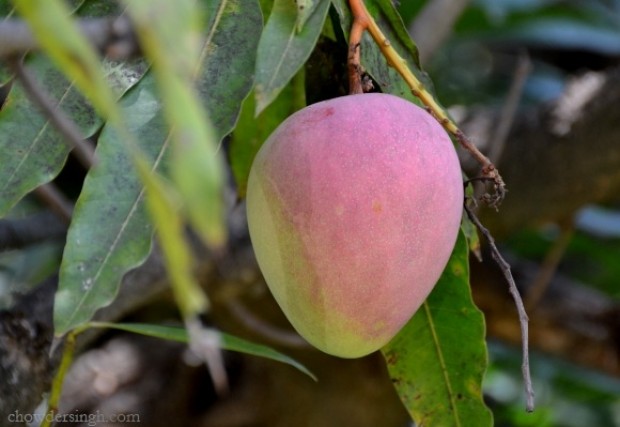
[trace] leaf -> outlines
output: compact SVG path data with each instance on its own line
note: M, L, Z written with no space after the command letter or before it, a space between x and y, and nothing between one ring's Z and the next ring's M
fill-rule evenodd
M319 4L319 0L295 0L297 8L297 12L296 27L298 32L302 31L306 23Z
M70 16L71 10L67 4L59 0L49 0L42 2L35 0L19 0L14 2L15 7L28 23L39 43L45 52L56 64L74 83L91 102L101 115L110 120L121 122L116 105L116 100L113 92L109 89L98 58L89 42L85 39ZM83 1L77 1L78 6Z
M23 197L37 187L52 180L61 170L71 149L64 139L29 100L19 84L14 83L4 106L0 111L0 151L2 155L2 162L0 168L0 216L4 216ZM35 56L26 64L37 79L45 88L51 98L57 101L60 108L82 131L85 136L89 136L101 125L101 121L96 117L92 108L58 70L45 57Z
M427 89L432 93L432 83L420 68L417 48L410 38L402 21L391 0L365 0L366 7L390 43L406 61L408 66L418 79L424 83ZM378 47L367 32L365 32L361 43L361 63L364 68L380 86L382 92L399 96L417 104L421 105L420 101L413 96L410 89L402 78L388 63ZM347 0L332 0L338 13L342 30L348 39L352 20Z
M237 184L237 193L240 198L245 197L248 178L254 157L264 142L283 120L306 105L305 98L305 83L303 68L267 108L256 117L254 116L255 106L255 99L251 94L244 102L239 120L232 136L229 155L231 167Z
M289 0L276 0L258 45L255 94L256 98L256 115L263 111L277 96L308 59L320 35L330 4L330 0L316 0L320 2L306 23L302 31L297 32L297 11L295 5Z
M99 139L97 153L100 163L88 174L75 209L62 262L59 290L56 296L54 318L56 333L60 335L90 319L98 308L108 305L117 294L120 281L127 271L141 264L150 252L153 227L144 204L144 188L129 157L123 141L111 127L106 126ZM153 169L165 175L168 158L168 134L153 76L149 73L122 97L120 102L125 122L142 150L150 158ZM205 65L212 61L211 55L217 56L217 61L226 61L218 50L208 49L201 60L205 66L198 72L199 85L211 88L203 101L217 108L215 94L223 94L231 83L229 74L244 75L251 79L256 51L248 42L235 49L236 56L246 59L219 63L218 67ZM230 32L240 31L240 26L247 22L253 22L260 13L255 2L249 1L237 10L225 9L218 21L211 21L206 33L213 32L213 40L226 40ZM244 85L237 84L222 108L229 112L215 122L217 135L223 135L235 118L247 93L243 89ZM228 70L222 74L221 68ZM231 34L230 40L236 40ZM260 31L248 29L243 31Z
M193 257L188 243L185 238L184 224L176 206L174 194L168 190L159 176L151 172L149 165L141 157L137 157L137 167L145 188L147 206L153 223L157 229L157 235L163 253L164 263L171 280L172 287L177 304L184 319L189 319L205 312L208 306L208 301L193 273Z
M59 288L55 296L54 319L56 335L62 335L76 326L89 320L97 309L111 303L117 293L120 280L126 272L142 263L150 252L153 229L144 205L144 187L135 170L124 141L113 127L105 126L100 136L97 150L98 164L90 170L84 182L80 196L75 207L61 266ZM154 169L160 169L166 148L166 128L160 111L162 106L156 96L155 85L152 75L148 74L119 101L125 121Z
M387 363L389 374L401 399L417 425L445 427L453 426L466 427L479 427L492 426L492 414L483 402L481 385L487 364L484 317L473 303L469 286L468 248L464 234L460 234L451 258L442 276L427 300L405 327L382 351Z
M182 196L184 207L191 223L207 244L220 247L226 240L225 213L222 191L224 179L224 168L221 155L218 155L216 137L205 111L194 91L193 80L199 55L199 15L193 0L170 2L166 0L151 1L126 1L127 11L132 18L146 56L153 62L153 70L161 95L166 119L171 129L171 148L170 173L176 188ZM203 53L208 52L208 43Z
M304 366L295 360L269 347L251 342L235 336L220 332L218 332L221 337L221 349L262 357L290 365L317 381L316 376ZM119 323L91 322L84 326L86 327L116 329L148 336L185 343L189 343L189 337L187 332L184 328L138 323Z
M203 58L198 86L201 98L205 106L219 142L234 129L241 109L241 104L251 90L254 83L253 75L256 64L256 53L263 25L261 10L256 0L244 0L242 7L238 1L229 0L213 1L205 1L207 14L209 21L206 40L203 46Z

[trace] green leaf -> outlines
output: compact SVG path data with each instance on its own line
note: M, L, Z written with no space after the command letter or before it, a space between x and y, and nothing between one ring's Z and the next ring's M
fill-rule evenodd
M151 172L150 165L138 156L137 161L138 170L142 181L145 185L146 201L150 216L157 230L157 236L163 253L164 263L169 276L176 301L184 319L188 319L205 312L208 306L208 301L193 273L193 255L185 237L183 221L178 210L179 203L175 198L175 193L170 192L159 176Z
M67 4L59 0L48 0L43 2L36 0L15 0L14 4L17 10L29 24L36 38L45 52L88 98L101 115L116 122L120 122L115 96L108 86L98 58L89 42L85 39L70 16L71 10ZM78 6L83 2L77 1Z
M243 0L243 7L236 0L205 1L208 20L208 29L202 55L203 59L198 84L199 94L205 106L219 142L234 129L239 115L242 101L247 97L254 83L253 76L256 63L256 53L263 25L259 3L255 0Z
M218 152L216 138L205 111L194 91L193 82L200 56L199 13L193 0L170 2L166 0L126 1L127 11L132 18L146 56L151 59L155 76L161 95L166 119L171 129L171 157L170 172L176 188L182 196L185 209L190 221L206 243L220 247L226 240L225 213L222 191L224 179L224 169L222 157ZM202 54L207 54L209 45L208 41Z
M311 54L321 32L330 4L330 0L320 0L318 5L300 32L297 31L297 10L294 3L290 0L276 0L259 43L257 56L255 93L256 97L256 115L263 111L277 96L303 65Z
M365 0L366 7L395 50L403 57L412 71L420 81L424 83L427 89L432 93L432 83L420 68L417 49L410 37L402 21L391 0ZM420 101L413 96L410 89L402 78L387 62L379 48L367 32L365 32L361 43L361 63L363 67L379 85L382 92L399 96L420 105ZM332 0L340 18L341 28L348 39L352 21L350 10L346 0Z
M298 32L301 32L306 23L319 4L320 0L297 0L295 1L297 8L297 17L296 24Z
M467 242L463 234L459 232L459 237L451 258L442 276L427 300L405 327L382 351L387 363L389 374L400 397L416 424L428 427L479 427L492 426L492 414L483 402L481 385L487 364L484 317L474 304L470 292Z
M112 126L105 126L100 136L96 153L99 160L98 164L90 170L84 182L80 196L75 207L61 266L59 288L55 296L54 319L56 335L61 335L82 323L90 320L97 309L109 304L116 296L121 278L129 270L141 264L150 252L153 229L144 205L144 187L137 174L124 141ZM148 74L124 96L120 103L125 121L154 169L160 169L167 146L167 131L161 112L161 105L157 98L154 79Z
M127 271L141 264L150 251L153 228L144 204L144 187L137 174L122 140L111 127L106 126L99 139L97 154L100 163L89 174L84 182L83 189L75 209L62 262L59 290L56 296L54 319L58 336L90 319L97 309L109 304L117 294L120 281ZM168 130L164 119L153 76L149 73L123 96L120 102L124 119L138 145L151 160L152 169L165 174L169 156ZM205 96L205 102L217 109L218 100L210 97L225 93L227 86L234 85L235 89L224 102L223 110L228 112L215 122L217 135L223 135L234 120L247 93L242 90L243 84L231 82L230 74L250 76L254 69L255 48L248 42L235 47L236 58L226 62L226 56L216 49L207 49L201 60L203 64L198 76L200 87L212 88ZM260 13L255 4L248 1L243 8L235 9L227 6L218 20L210 20L210 26L204 31L208 34L213 33L212 40L219 42L248 22L254 22Z
M15 204L31 191L42 184L51 181L61 170L71 149L64 139L29 100L19 84L14 83L5 105L0 111L0 151L2 155L2 162L0 166L0 216L4 216ZM93 110L81 95L45 57L36 56L26 63L29 69L48 93L52 99L57 100L59 108L80 128L85 136L90 136L102 123L95 115Z
M267 108L256 117L254 116L255 106L255 98L251 95L244 101L239 121L233 133L229 153L231 166L237 185L237 191L240 198L245 197L247 182L254 157L264 142L283 120L306 105L305 98L305 83L303 68Z
M266 346L258 344L224 333L218 332L221 338L221 348L225 350L238 352L266 358L293 366L294 367L316 381L317 379L314 374L301 364L295 360ZM132 323L119 323L89 322L85 327L116 329L158 338L185 343L189 343L189 337L187 331L183 328L150 324Z

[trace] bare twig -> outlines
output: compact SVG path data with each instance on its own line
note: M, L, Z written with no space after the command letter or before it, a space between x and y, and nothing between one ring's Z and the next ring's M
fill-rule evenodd
M524 51L519 56L517 67L514 73L510 88L502 109L498 125L491 139L490 149L488 155L490 161L497 162L503 151L504 146L510 130L512 126L520 99L522 94L524 85L531 70L532 65L528 54Z
M221 395L225 395L230 391L228 377L224 366L224 362L221 345L221 335L217 330L203 326L199 319L192 319L186 322L186 326L190 340L189 344L189 348L193 356L198 357L200 361L205 363L211 376L214 387L217 393Z
M73 147L73 151L77 159L81 162L84 167L89 168L93 166L95 162L95 156L93 144L84 139L81 132L72 120L68 118L40 85L32 74L23 64L22 59L14 58L8 62L28 97L32 102L40 108L45 116L63 136L68 144Z
M271 325L253 314L241 303L235 300L231 300L227 302L227 306L233 315L248 328L257 333L277 343L296 348L310 348L310 345L302 338L298 334L286 331Z
M522 353L522 372L524 380L526 399L526 410L531 413L534 409L534 393L531 379L529 361L528 317L522 300L510 269L510 265L506 262L500 253L491 234L482 224L473 211L468 205L468 199L464 204L464 208L469 218L476 226L485 237L491 249L491 253L493 258L500 268L509 286L509 290L515 302L518 314L521 331Z
M362 70L360 58L360 49L363 33L368 25L367 19L359 6L352 3L352 11L353 21L350 33L348 55L348 60L349 94L359 94L364 93L361 76L362 74Z
M529 289L526 295L525 305L529 311L534 310L544 295L547 290L563 256L568 248L574 234L574 227L572 222L568 223L560 224L561 230L560 234L553 244L551 248L547 253L536 275L528 287Z
M84 37L88 40L101 52L113 59L120 59L125 58L136 52L138 48L131 24L128 18L124 16L110 18L84 19L77 21ZM8 19L0 22L0 58L9 58L21 55L32 50L37 50L40 46L26 22L13 19Z
M47 241L58 241L62 239L66 236L67 228L66 220L59 220L57 215L49 211L46 211L23 218L15 219L0 219L0 252L5 250L20 249L35 244Z
M57 216L68 224L71 222L73 207L72 203L51 183L47 183L40 186L34 190L35 195L45 203Z
M420 59L423 64L427 62L438 47L447 39L451 32L455 22L468 4L470 0L432 0L427 3L417 16L410 26L409 31L418 48Z

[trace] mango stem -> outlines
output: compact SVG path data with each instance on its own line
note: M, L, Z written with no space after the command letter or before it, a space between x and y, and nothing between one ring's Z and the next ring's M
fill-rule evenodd
M470 139L460 130L408 66L404 58L395 50L365 6L363 0L349 0L353 21L349 39L348 65L349 79L349 94L363 93L361 79L360 48L363 32L367 29L389 64L401 75L409 87L413 95L419 99L429 112L460 145L472 155L481 166L482 177L493 183L493 194L485 194L481 199L490 206L497 208L506 194L505 184L495 165L471 143Z

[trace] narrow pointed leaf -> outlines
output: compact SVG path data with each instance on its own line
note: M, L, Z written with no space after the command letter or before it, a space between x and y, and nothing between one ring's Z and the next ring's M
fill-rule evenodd
M208 22L205 42L202 47L201 56L202 60L197 83L199 94L214 128L218 142L221 147L221 140L233 130L239 115L242 101L247 97L254 83L253 75L256 62L256 53L263 26L261 10L257 0L244 0L242 7L237 1L229 0L210 1L205 1Z
M226 236L222 190L224 169L221 155L217 151L217 141L207 115L194 91L193 78L199 58L199 14L194 1L190 0L171 2L167 0L132 1L126 2L128 12L134 22L145 53L152 60L154 72L162 98L166 118L171 128L172 149L170 172L175 185L182 196L191 223L207 243L216 246L223 244Z
M185 237L184 222L178 210L174 194L168 190L159 176L152 173L148 163L144 162L142 158L137 158L137 165L140 177L145 186L146 202L153 223L157 230L157 237L161 246L165 265L169 276L176 301L181 313L185 319L192 318L206 311L208 305L206 296L197 281L193 273L193 255Z
M106 126L100 136L96 153L99 161L86 177L80 196L75 207L61 266L59 289L56 294L54 312L55 331L57 335L62 335L82 323L91 319L97 309L109 304L116 296L121 278L130 269L142 263L150 251L153 228L144 205L144 188L135 170L124 141L111 126ZM166 147L166 128L162 117L153 79L148 74L125 95L120 103L129 130L136 135L139 146L151 161L151 168L156 169L161 167Z
M287 0L275 0L274 5L260 40L258 48L256 71L256 115L262 112L277 96L303 65L310 55L322 30L330 2L329 0L318 0L318 5L305 24L302 31L297 31L297 9L293 1Z
M144 204L144 188L128 156L124 143L111 127L106 126L99 139L97 154L100 163L88 176L75 209L62 262L60 288L56 298L54 319L56 331L59 335L91 319L97 309L109 304L117 294L120 281L127 271L141 264L150 251L153 228ZM213 34L211 43L218 43L219 48L201 46L205 54L201 56L202 67L198 73L198 86L208 88L201 92L202 100L209 109L217 109L221 102L222 111L213 117L219 139L228 133L235 122L242 102L251 88L257 40L235 45L235 33L260 32L260 12L255 2L250 1L241 8L234 8L235 2L225 1L226 5L217 20L211 18L204 34ZM120 100L124 120L143 152L150 159L152 169L167 175L169 136L153 76L149 73ZM258 29L244 28L247 23L256 22L258 16ZM233 51L236 57L227 56L226 51Z
M233 133L229 153L231 168L237 184L237 193L240 198L245 197L249 173L255 156L263 143L281 122L296 111L305 107L305 82L303 68L268 107L255 118L254 112L256 103L254 96L250 95L244 102L238 123Z
M47 0L42 2L37 0L18 0L13 2L17 10L29 24L40 45L46 53L86 96L90 100L101 115L116 122L120 122L115 95L109 88L99 61L93 48L81 34L70 15L71 10L67 4L59 0Z
M38 107L30 102L20 85L16 82L13 86L4 106L0 111L0 151L2 155L2 161L0 165L0 216L4 216L21 198L40 185L50 181L60 172L72 147L67 144L63 138L39 111ZM47 92L50 97L58 102L58 107L81 129L85 136L89 136L100 126L101 122L87 102L63 75L44 57L36 56L26 65Z
M484 317L473 303L469 286L468 246L464 235L460 233L455 249L442 276L427 300L405 327L382 351L387 363L389 374L401 399L417 425L428 427L492 427L492 414L483 402L481 386L487 363Z
M217 331L221 338L221 345L222 349L261 357L287 364L294 367L311 378L316 381L318 379L307 368L295 360L269 347L259 344L254 343L238 337ZM92 322L85 325L85 327L100 328L107 328L120 330L167 340L185 343L189 343L189 336L186 329L177 327L138 323L116 323Z

